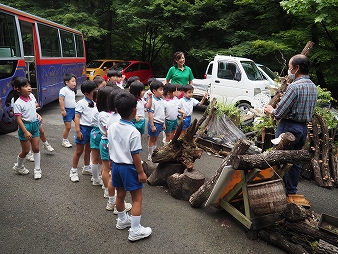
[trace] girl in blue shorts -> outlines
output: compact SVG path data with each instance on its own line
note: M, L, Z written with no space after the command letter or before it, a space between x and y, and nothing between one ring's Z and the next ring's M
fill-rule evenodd
M18 137L20 141L22 150L18 155L17 162L12 169L18 174L25 175L29 173L29 170L24 167L23 163L27 154L28 154L30 150L30 146L32 146L35 167L34 168L34 179L41 179L40 159L39 142L40 141L39 122L41 121L41 117L36 111L36 100L33 94L31 93L32 91L31 85L27 79L22 77L14 77L12 80L12 86L14 90L15 94L18 98L14 104L14 114L19 127L18 132Z

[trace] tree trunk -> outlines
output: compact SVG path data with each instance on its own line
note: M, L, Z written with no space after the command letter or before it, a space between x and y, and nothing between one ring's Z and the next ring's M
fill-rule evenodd
M168 177L166 182L168 186L168 191L171 196L178 199L187 201L191 195L193 193L199 189L203 184L205 180L205 175L200 172L196 170L191 170L193 171L186 171L182 174L176 173Z
M312 158L309 152L304 150L274 150L260 154L246 155L239 155L232 157L231 164L234 169L246 170L250 170L254 168L264 169L272 166L281 164L290 163L294 163L292 164L299 163L304 161L308 161Z
M224 167L229 164L232 157L239 154L243 154L247 151L250 146L250 143L246 140L239 140L234 146L234 147L229 155L223 160L221 165L213 176L200 187L196 192L191 195L189 199L189 204L190 202L191 206L197 208L202 206L202 204L206 202L210 195Z
M172 163L169 162L165 163L159 163L155 170L153 171L147 180L148 184L152 185L153 186L161 186L166 185L166 181L168 177L176 173L178 173L182 174L184 171L184 167L182 164L178 163Z

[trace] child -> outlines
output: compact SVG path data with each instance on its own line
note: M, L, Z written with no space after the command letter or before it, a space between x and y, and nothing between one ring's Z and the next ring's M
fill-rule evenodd
M124 89L123 84L122 77L122 73L120 71L114 70L109 70L107 71L107 75L108 81L116 82L115 83L119 88Z
M114 103L115 97L123 91L116 86L114 87L107 87L104 89L100 89L99 94L98 100L99 120L99 125L102 136L100 144L100 153L103 167L102 168L102 177L104 184L105 188L105 192L104 197L108 197L108 201L106 207L107 211L113 211L114 214L117 214L116 205L115 187L112 184L112 179L109 177L110 165L109 149L113 149L110 146L109 148L107 131L108 129L108 120L112 114L113 116L111 120L113 122L118 122L120 119L120 115L115 112L115 108ZM133 206L129 203L125 203L126 211L129 211Z
M186 114L182 110L178 109L178 100L174 98L174 93L177 91L175 85L168 83L164 86L164 99L165 121L165 127L166 125L165 134L165 140L164 144L166 145L167 144L171 141L174 136L178 123L178 118L177 120L178 113L180 113L184 115Z
M183 137L191 123L191 116L193 112L193 107L203 105L204 102L208 95L208 93L205 93L201 101L200 102L192 97L194 88L190 84L183 86L184 97L180 99L178 105L179 109L185 112L186 117L183 121L183 126L182 131L180 137Z
M92 119L96 111L95 104L93 100L93 94L95 89L97 88L95 82L88 80L81 85L81 91L84 95L84 98L77 102L75 112L75 117L74 119L76 132L74 137L74 141L76 144L76 149L73 155L72 166L70 173L70 180L73 182L79 182L78 171L77 167L79 160L84 150L84 166L81 174L91 174L90 165L90 133L93 127Z
M103 184L101 178L100 180L100 175L102 164L100 157L100 152L99 147L101 139L101 133L98 124L98 120L99 112L97 107L95 105L95 110L94 115L92 121L93 127L90 133L90 143L91 155L91 159L92 185L97 186L102 186ZM93 95L93 101L97 102L98 98L98 89L95 89Z
M97 86L98 89L107 85L107 83L104 79L104 78L100 76L96 76L93 80Z
M124 81L124 77L122 76L122 72L120 71L118 71L116 81L116 85L122 89L124 89L124 84L123 86Z
M64 79L65 87L61 88L59 92L59 104L61 109L61 113L63 118L65 129L64 127L62 146L69 148L73 145L69 142L68 138L71 127L71 121L74 120L76 103L74 90L76 86L76 77L73 73L68 73L64 75Z
M135 118L132 122L133 122L136 128L141 134L141 135L144 134L145 126L145 108L150 109L152 104L152 94L149 90L148 95L148 102L147 102L143 99L145 92L145 88L143 83L139 81L134 81L136 82L131 83L130 87L129 92L134 95L137 100L137 112Z
M116 202L116 206L118 213L118 217L116 225L116 229L123 229L130 227L128 239L131 241L135 241L149 236L152 232L151 227L144 227L140 225L142 206L142 193L143 183L146 183L147 177L142 167L140 153L142 149L141 140L141 136L131 121L136 115L136 111L137 100L131 93L120 93L115 99L115 103L116 111L120 114L121 118L120 121L111 125L108 130L108 137L110 146L114 147L110 154L113 163L112 166L112 176L113 184L116 188L117 192ZM130 191L132 199L132 204L131 217L126 213L124 201L126 195L126 191Z
M29 173L29 170L25 168L23 164L26 156L30 150L30 146L32 146L35 167L34 168L34 179L41 179L40 158L39 144L40 138L39 127L39 123L41 120L41 116L36 113L36 102L35 98L33 94L31 94L32 89L30 83L26 78L18 77L14 77L12 80L12 85L14 89L14 92L19 94L19 98L15 101L14 106L14 114L19 127L18 132L18 137L21 143L22 151L18 155L17 162L12 169L18 174L25 175Z
M140 78L137 76L132 76L129 78L128 79L126 83L126 88L129 88L132 83L137 81L140 82Z
M162 100L163 92L163 83L157 80L154 80L150 85L150 91L152 92L153 96L152 104L151 109L148 110L148 133L149 137L148 142L148 160L151 160L151 156L154 150L156 149L158 136L159 136L160 132L166 128L165 123L165 116L163 98Z

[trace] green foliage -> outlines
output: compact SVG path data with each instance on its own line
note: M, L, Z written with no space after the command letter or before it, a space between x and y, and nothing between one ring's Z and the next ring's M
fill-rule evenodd
M331 96L331 92L326 89L327 88L322 88L319 86L317 86L318 95L317 104L316 106L319 107L323 104L329 104L333 101L335 101L335 99Z
M238 107L233 104L227 104L218 102L216 105L216 113L220 116L224 115L225 114L230 118L239 118L240 116L240 111Z
M319 86L317 86L318 96L316 107L315 109L315 113L323 117L326 122L328 129L332 129L337 128L338 124L338 117L337 113L335 113L327 108L323 108L323 105L329 104L336 100L331 96L331 92L326 89Z
M262 131L265 127L265 129L269 128L276 129L276 124L272 117L269 115L267 115L263 117L256 117L253 123L251 131L256 131L258 135L261 135L262 133Z

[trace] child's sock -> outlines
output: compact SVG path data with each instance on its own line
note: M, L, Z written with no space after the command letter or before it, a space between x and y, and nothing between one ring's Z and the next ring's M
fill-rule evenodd
M140 225L141 215L139 216L131 216L131 230L135 232L139 230L138 229Z
M99 175L98 164L92 164L91 166L93 178L95 181L99 181Z
M109 202L115 204L116 202L116 196L115 195L113 196L109 196Z
M127 217L126 210L125 210L121 212L118 212L118 218L121 222L125 222L127 219Z
M77 173L78 171L78 169L76 168L71 168L70 172L73 173Z
M36 169L40 169L40 160L41 156L40 158L40 152L36 153L33 153L35 168Z
M42 142L45 146L49 145L48 141L46 139L46 142Z
M25 158L20 158L18 155L17 160L17 167L20 168L23 166L23 161L24 163Z
M68 138L65 139L64 137L63 140L64 142L68 140Z

